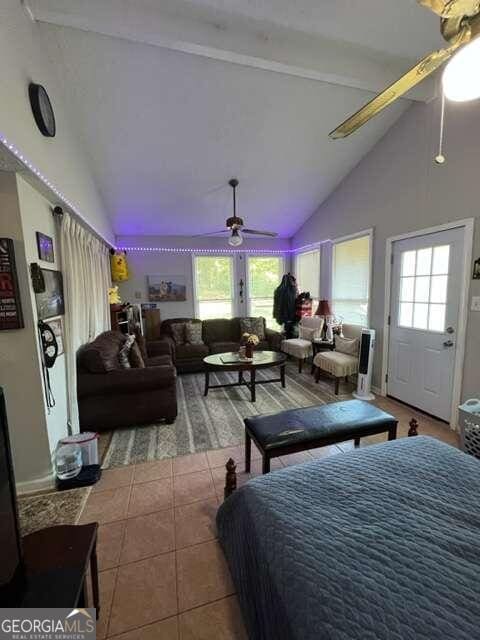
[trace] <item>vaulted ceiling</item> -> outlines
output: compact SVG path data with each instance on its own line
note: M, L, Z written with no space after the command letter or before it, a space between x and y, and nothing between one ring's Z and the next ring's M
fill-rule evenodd
M143 234L188 235L220 230L230 212L231 194L227 182L230 177L238 177L240 214L249 226L274 230L284 237L291 236L409 106L409 100L402 100L348 139L332 142L327 133L388 83L397 78L417 57L441 44L436 18L411 0L255 0L30 0L29 4L43 36L48 55L62 82L71 122L90 160L93 174L117 234ZM433 82L427 82L408 97L412 100L428 101L433 95Z

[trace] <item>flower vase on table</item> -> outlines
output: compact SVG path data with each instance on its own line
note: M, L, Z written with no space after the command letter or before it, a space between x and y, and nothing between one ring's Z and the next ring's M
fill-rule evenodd
M245 348L245 358L248 360L253 360L253 351L255 347L259 344L259 339L257 335L253 334L244 333L242 337L242 342Z

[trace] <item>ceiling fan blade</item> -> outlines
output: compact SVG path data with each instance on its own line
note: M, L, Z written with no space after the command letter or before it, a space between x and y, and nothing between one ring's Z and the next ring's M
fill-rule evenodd
M450 18L468 16L472 16L476 14L480 11L480 0L417 0L418 4L432 11L443 18Z
M272 237L277 237L279 233L273 232L248 229L243 228L242 230L242 234L259 235L267 236Z
M449 47L435 51L426 56L404 75L345 121L329 134L330 138L335 139L347 137L397 99L403 95L443 64L462 45L469 41L471 37L470 27L466 25Z
M198 234L190 236L190 237L194 238L199 237L205 237L219 234L224 233L229 233L231 230L227 228L218 231L200 234Z

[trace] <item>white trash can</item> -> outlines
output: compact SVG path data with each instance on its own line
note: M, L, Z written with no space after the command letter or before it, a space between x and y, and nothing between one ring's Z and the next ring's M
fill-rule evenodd
M91 465L98 465L98 433L90 432L85 432L83 433L76 434L64 438L59 441L63 444L77 444L81 447L82 453L82 462L84 466Z
M459 424L460 446L463 451L480 459L480 399L469 399L463 404L459 406Z

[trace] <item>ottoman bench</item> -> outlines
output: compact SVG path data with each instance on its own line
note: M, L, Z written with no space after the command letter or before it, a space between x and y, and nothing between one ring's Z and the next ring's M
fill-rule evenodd
M245 427L245 471L250 473L251 455L251 441L253 440L260 452L263 460L262 470L264 474L270 472L270 460L275 457L354 439L355 446L359 446L361 437L387 432L389 441L395 439L397 430L397 419L367 402L359 400L350 400L330 404L282 411L275 414L255 416L244 419Z

